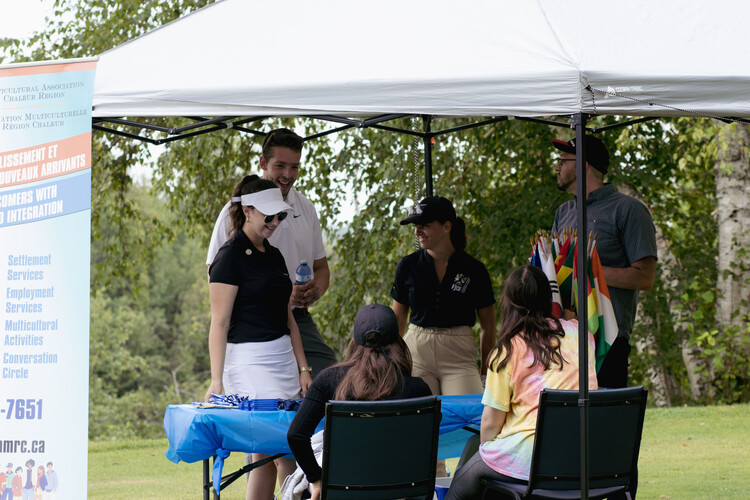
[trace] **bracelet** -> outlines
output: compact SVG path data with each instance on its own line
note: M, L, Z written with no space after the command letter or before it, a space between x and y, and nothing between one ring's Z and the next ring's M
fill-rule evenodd
M300 373L306 372L310 372L311 373L313 369L311 369L313 368L308 366L306 367L300 367L299 370Z

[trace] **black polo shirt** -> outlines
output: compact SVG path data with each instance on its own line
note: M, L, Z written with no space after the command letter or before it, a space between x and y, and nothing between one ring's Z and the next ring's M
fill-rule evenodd
M218 252L209 270L209 282L214 283L221 283L238 286L238 292L233 306L227 342L235 343L272 341L290 333L288 326L288 307L292 286L284 260L279 250L264 240L265 253L257 250L241 229Z
M401 259L397 267L391 297L398 302L410 306L410 322L418 326L447 328L457 326L473 326L476 321L476 310L494 304L495 300L489 273L481 262L462 251L456 251L449 260L446 272L442 282L438 283L433 259L426 250L420 250Z

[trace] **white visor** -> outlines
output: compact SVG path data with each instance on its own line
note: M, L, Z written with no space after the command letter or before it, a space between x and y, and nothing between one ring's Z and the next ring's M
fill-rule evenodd
M293 211L292 207L283 200L281 190L277 188L273 188L254 193L241 195L241 202L243 206L252 206L265 215L273 215L285 211Z

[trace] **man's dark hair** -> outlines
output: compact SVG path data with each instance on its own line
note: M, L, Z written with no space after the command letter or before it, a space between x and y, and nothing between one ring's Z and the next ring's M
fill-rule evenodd
M266 134L262 146L262 155L267 159L273 158L272 149L274 147L282 147L287 148L297 153L301 152L304 141L301 137L294 132L286 128L280 128L271 131Z

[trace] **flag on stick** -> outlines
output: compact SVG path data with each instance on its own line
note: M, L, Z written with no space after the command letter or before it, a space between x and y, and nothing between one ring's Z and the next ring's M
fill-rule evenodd
M618 329L611 300L604 276L603 269L596 246L597 234L590 233L584 246L579 251L586 251L588 257L585 274L579 273L577 259L578 249L578 239L575 231L565 228L560 236L556 234L552 239L546 233L539 231L531 240L532 247L531 264L542 269L549 280L553 295L553 315L558 318L562 317L562 309L572 309L579 312L578 279L586 279L587 316L585 323L595 339L596 350L595 355L597 373L600 369L606 355L618 334Z
M559 254L560 264L557 270L556 275L563 308L572 309L574 304L573 297L573 269L575 258L575 238L569 236Z
M606 355L618 334L618 328L611 300L606 282L604 278L602 267L595 244L594 245L590 261L592 270L594 286L596 291L598 310L599 331L596 337L596 370L599 371Z

